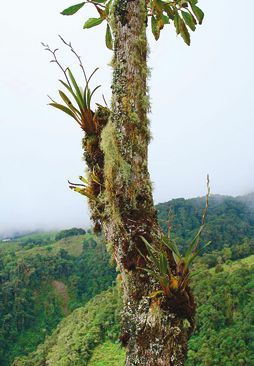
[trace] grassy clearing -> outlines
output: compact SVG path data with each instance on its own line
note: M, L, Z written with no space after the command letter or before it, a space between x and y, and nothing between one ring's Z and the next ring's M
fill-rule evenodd
M3 251L4 253L11 252L15 251L15 252L21 249L20 244L19 242L14 241L10 241L6 242L0 241L0 251Z
M95 348L93 355L88 364L88 366L124 366L125 362L125 350L118 344L114 343L110 341L106 341L106 342L102 344Z
M252 255L245 258L239 260L233 261L227 264L222 264L222 267L224 271L226 271L230 272L234 271L238 269L243 265L250 267L254 265L254 255ZM213 273L217 272L216 271L216 267L214 267L209 270Z
M41 232L36 232L20 236L15 240L20 241L25 241L30 239L35 240L47 240L52 241L54 240L56 235L59 232L55 231L45 231Z
M54 256L55 255L62 249L66 250L70 255L76 256L80 256L82 252L83 248L83 244L84 240L90 238L90 234L87 235L75 236L62 239L61 240L54 243L49 243L49 245L39 246L34 246L34 247L30 249L26 249L22 248L20 243L17 244L16 249L17 253L16 254L23 258L26 257L32 256L37 254L46 255L50 255Z

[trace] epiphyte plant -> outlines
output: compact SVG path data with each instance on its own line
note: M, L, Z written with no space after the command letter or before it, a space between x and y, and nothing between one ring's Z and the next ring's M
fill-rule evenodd
M202 24L204 16L203 12L197 5L199 0L177 0L173 1L159 0L146 0L147 10L147 19L151 18L151 30L156 40L160 38L160 33L164 26L173 23L175 28L176 34L181 36L186 44L190 46L190 30L194 32L196 29L197 24ZM79 11L84 5L89 4L95 7L99 16L96 18L89 18L84 24L83 28L86 29L99 25L105 21L107 22L105 39L106 45L109 49L113 49L113 39L110 22L110 7L112 3L112 0L88 0L66 8L61 14L66 15L72 15Z
M65 80L59 80L64 87L66 91L58 90L59 94L64 104L57 102L50 97L49 97L51 101L49 105L65 113L74 119L85 133L85 139L84 139L87 150L91 149L90 158L97 158L101 154L98 144L98 136L104 126L105 122L98 116L98 109L103 110L105 114L109 113L109 109L97 103L97 113L92 110L91 103L93 97L95 93L100 87L99 85L92 89L90 87L91 80L98 69L97 67L88 77L80 57L74 49L71 43L67 43L61 36L59 36L62 42L68 47L78 60L84 78L82 82L84 86L80 88L70 68L64 68L57 58L57 49L52 50L48 44L41 43L46 51L50 52L53 57L51 61L52 63L56 63L63 73ZM96 197L100 194L102 187L102 182L101 170L98 163L94 163L88 174L88 180L80 175L81 184L68 182L69 184L69 188L76 192L86 196L91 201L96 201ZM102 96L106 105L107 105L105 98Z
M200 247L200 241L202 232L205 226L205 221L207 214L209 202L210 190L209 176L207 176L207 187L206 204L203 212L201 225L194 239L191 241L183 255L181 253L176 242L168 235L164 235L161 237L160 246L151 245L144 237L141 237L147 249L147 256L142 255L146 261L146 267L141 268L146 272L154 277L160 285L160 289L155 291L150 294L150 297L155 297L160 295L164 295L171 298L176 292L184 292L186 288L190 283L190 268L197 256L201 254L211 243L211 241ZM173 255L175 264L174 268L171 268L168 258L168 249Z
M95 198L93 190L93 185L94 183L100 186L102 186L99 177L96 175L95 170L89 174L89 176L90 180L86 179L85 177L81 176L79 178L82 183L78 184L68 181L69 185L69 188L76 192L89 198L93 200L96 200L96 196Z
M96 86L94 89L90 89L90 83L92 78L98 69L97 67L88 77L80 57L73 48L71 43L67 43L61 36L59 36L63 43L69 47L72 53L78 58L79 64L82 70L84 78L83 82L84 86L83 88L79 86L69 66L65 69L60 63L56 55L57 49L54 50L50 49L49 45L42 43L46 50L50 52L53 56L52 62L57 64L63 73L66 81L59 80L67 92L68 96L61 90L58 91L61 98L64 104L58 103L50 97L51 103L48 104L62 111L74 119L79 125L88 135L95 134L98 128L98 124L94 113L91 109L91 103L94 93L99 89L101 85Z

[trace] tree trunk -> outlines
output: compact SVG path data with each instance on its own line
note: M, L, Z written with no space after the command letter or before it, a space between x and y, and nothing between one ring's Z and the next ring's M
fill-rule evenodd
M192 329L195 307L191 294L181 294L173 298L153 298L149 296L153 291L158 290L158 284L154 278L146 274L141 268L146 265L144 258L140 253L146 254L146 248L140 236L144 237L155 246L159 241L161 232L157 222L147 164L147 152L150 135L147 114L149 107L149 101L147 87L148 70L147 65L146 12L146 0L114 0L111 12L111 25L115 38L113 63L112 108L109 120L102 132L101 139L101 148L104 154L103 213L102 222L107 241L111 246L116 261L121 274L124 300L123 320L121 340L127 349L126 365L131 366L137 365L148 366L170 365L179 366L184 364L187 350L187 341ZM169 260L174 267L173 256L169 253Z

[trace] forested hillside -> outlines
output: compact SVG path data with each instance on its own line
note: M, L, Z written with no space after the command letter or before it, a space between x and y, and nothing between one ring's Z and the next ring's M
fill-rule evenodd
M204 242L212 241L212 245L208 248L211 251L242 242L245 237L254 238L254 193L249 195L237 197L214 195L210 197L209 206L205 229L203 233L203 238ZM166 203L157 204L158 215L161 225L166 232L170 225L172 236L183 246L193 237L199 228L203 211L205 204L205 197L200 198L186 199L174 199Z
M193 289L198 300L197 323L197 328L189 343L189 348L187 366L231 366L240 365L249 366L253 365L254 327L253 293L254 279L253 273L254 265L254 255L244 260L240 260L232 264L225 265L216 270L212 269L204 271L201 276L197 275L193 283ZM119 314L121 306L117 289L109 289L108 291L98 295L83 308L77 310L61 322L50 338L32 354L27 357L17 359L13 366L38 366L46 364L50 366L81 366L85 365L92 366L123 366L125 354L118 341L119 323Z
M96 295L108 289L115 282L116 274L102 237L97 237L80 229L75 228L57 233L37 233L20 237L8 242L0 242L0 366L10 366L16 356L24 355L34 351L39 343L43 343L46 336L50 335L64 317L71 315L59 325L58 330L39 349L43 350L51 348L52 342L57 342L50 354L57 352L58 342L55 335L61 333L60 329L67 333L71 341L70 348L81 349L80 354L87 360L91 357L91 366L106 366L115 359L115 365L119 365L119 357L123 357L124 353L115 343L118 335L118 310L115 306L119 301L114 290L95 298L84 308L85 304ZM198 327L190 342L189 365L215 365L204 360L205 355L217 359L212 353L211 341L215 346L215 352L219 357L217 365L233 365L230 360L221 363L228 346L224 345L223 350L219 350L220 343L216 343L216 337L233 338L232 344L237 350L241 345L247 348L247 353L242 355L243 359L249 359L249 348L253 336L251 328L251 300L250 289L253 282L249 266L240 264L240 259L249 257L248 264L252 264L254 251L253 195L236 198L212 196L203 241L212 240L212 252L206 254L196 262L195 272L203 271L202 276L197 275L193 280L194 288L199 304L198 315ZM179 199L157 206L163 229L167 228L166 220L170 217L172 228L172 235L183 245L193 237L199 227L204 204L203 197L189 200ZM73 334L72 322L76 316L82 320L85 313L85 320L80 323L81 329ZM239 334L239 345L234 344L235 334ZM72 315L72 311L78 308L76 315ZM95 324L92 320L97 313ZM60 354L65 355L60 346ZM39 359L42 354L37 350ZM234 361L238 360L233 352ZM57 365L55 360L50 365ZM69 363L58 363L65 366ZM199 358L204 362L199 364ZM41 363L31 363L37 366ZM226 311L223 306L228 306Z
M51 240L45 235L33 235L21 238L16 242L0 243L0 365L6 366L10 364L17 355L31 352L57 325L62 318L78 307L84 304L94 296L110 286L116 275L114 267L109 264L110 258L101 239L90 234L79 236L69 236L69 231L66 236L59 241Z

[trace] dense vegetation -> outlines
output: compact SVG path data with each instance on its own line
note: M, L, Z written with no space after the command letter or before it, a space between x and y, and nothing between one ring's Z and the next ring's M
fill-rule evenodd
M82 235L86 234L86 231L84 229L78 228L70 228L72 229L64 230L60 231L55 237L55 240L60 240L64 238L75 236Z
M102 239L74 228L57 233L38 233L21 237L11 242L0 242L0 366L9 366L16 356L26 354L34 350L52 331L63 318L114 283L117 274L111 264ZM194 289L199 303L197 331L190 340L189 365L247 365L252 364L242 360L250 360L250 344L253 337L251 327L251 301L250 288L253 282L249 268L239 268L240 260L254 254L253 196L246 196L242 198L220 197L212 197L209 212L205 237L213 240L213 251L204 255L196 263L196 272L203 271L203 275L194 277ZM91 319L85 327L86 339L89 345L86 349L88 360L91 355L90 366L105 366L115 359L115 365L120 365L120 359L124 357L124 352L117 343L118 325L112 320L109 326L104 316L110 317L111 300L115 303L118 299L110 289L108 293L94 299L87 308L81 308L77 314L82 318L83 311L94 314L91 309L96 306L96 330ZM171 218L174 214L172 235L182 244L192 237L199 225L204 202L201 198L189 200L174 200L158 206L160 219L167 220L170 206ZM57 329L64 329L68 322L67 318ZM105 357L101 362L104 352L108 352L108 362ZM229 352L228 347L234 347L235 352ZM166 230L166 222L161 220L162 225ZM105 327L98 319L104 319ZM92 354L92 349L98 345L96 351ZM67 327L71 333L72 323ZM212 358L218 363L209 363ZM46 349L43 344L39 349ZM242 346L245 351L239 351ZM227 338L228 346L224 343Z
M253 271L254 267L254 255L246 259L224 266L218 271L213 269L207 270L201 276L197 275L193 285L194 291L198 299L197 328L189 343L189 348L187 366L227 366L240 365L249 366L253 364L254 328L253 291L254 281ZM124 366L124 352L117 341L119 328L118 323L121 303L117 291L111 289L93 298L84 308L79 309L62 321L56 330L36 352L24 358L17 359L14 366L38 366L46 364L50 366L81 366L85 365L94 366Z
M242 242L245 237L254 238L254 194L235 198L227 196L223 196L215 195L210 197L209 206L205 229L203 233L203 242L212 241L212 245L207 249L211 251ZM205 204L205 197L200 198L187 199L174 199L168 202L157 205L158 215L161 225L165 232L168 230L168 226L172 227L171 234L183 247L191 238L194 237L200 225L203 211Z
M197 275L193 284L195 294L198 301L197 322L197 327L196 331L189 342L189 349L187 366L214 366L253 365L254 359L253 351L254 343L254 320L253 295L254 277L253 273L254 265L254 255L245 260L245 261L226 266L225 265L216 270L205 271L201 277Z
M116 289L112 288L90 300L88 304L84 307L76 310L61 322L51 336L46 339L45 343L38 347L37 351L27 357L21 358L15 361L14 365L19 366L25 366L44 365L47 361L47 365L54 366L66 365L70 366L77 365L86 365L90 358L95 347L96 347L105 340L116 341L119 333L119 317L121 306L120 297Z
M92 297L109 287L115 278L115 270L109 263L109 256L101 240L90 235L86 235L73 238L64 239L49 245L38 246L37 242L31 249L32 237L23 239L19 242L0 244L0 365L7 366L18 355L32 351L56 326L62 318L78 307L84 304Z

